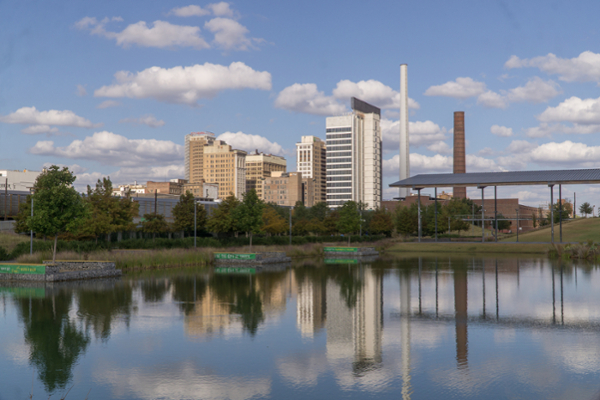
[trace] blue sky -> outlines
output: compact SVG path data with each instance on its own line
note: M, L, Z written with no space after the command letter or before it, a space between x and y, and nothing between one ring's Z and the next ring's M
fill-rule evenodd
M487 171L597 167L600 156L600 93L600 48L596 18L600 11L598 2L500 1L429 1L317 2L245 1L213 3L203 2L113 1L91 2L70 1L42 2L4 0L0 6L0 168L38 170L49 164L69 165L77 174L79 186L93 183L101 176L110 175L114 184L183 177L183 139L188 132L210 130L238 148L282 154L288 159L288 170L295 170L294 148L301 135L324 136L325 118L348 110L350 95L361 98L383 109L385 186L397 180L399 64L408 63L410 110L411 173L451 172L453 111L466 111L467 171ZM548 199L548 188L517 187L499 190L502 196L518 196L526 204L536 205ZM578 201L593 201L600 189L584 186L564 188L565 193L578 192ZM392 198L396 190L386 189L384 198Z

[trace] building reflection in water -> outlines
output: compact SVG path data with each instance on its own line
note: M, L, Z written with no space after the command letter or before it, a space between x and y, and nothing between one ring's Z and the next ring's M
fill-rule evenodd
M411 283L409 271L400 271L400 325L402 360L402 400L409 400L412 392L411 381L411 318ZM436 301L437 299L437 290L436 292Z

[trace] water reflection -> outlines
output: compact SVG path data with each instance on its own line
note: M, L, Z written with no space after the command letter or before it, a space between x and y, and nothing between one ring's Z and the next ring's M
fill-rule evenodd
M600 274L596 265L532 259L453 257L389 257L368 262L324 264L320 261L304 261L293 268L282 268L262 273L247 269L224 273L190 269L133 274L118 280L31 286L1 284L0 295L3 312L0 334L6 343L0 345L0 354L7 354L19 345L18 330L28 354L27 360L48 395L78 381L91 384L101 398L142 399L288 397L296 398L342 395L414 398L506 398L517 392L526 398L546 398L560 388L585 396L595 393L600 375L600 307ZM13 356L0 358L0 384L10 383L14 387L26 387L23 371Z

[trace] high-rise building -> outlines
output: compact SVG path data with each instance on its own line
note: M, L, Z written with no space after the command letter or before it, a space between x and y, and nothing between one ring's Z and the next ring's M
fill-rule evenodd
M351 101L352 112L347 115L326 118L326 131L327 143L326 148L327 162L326 166L327 192L327 203L329 207L339 207L348 201L363 202L367 208L375 208L380 206L382 191L382 145L380 121L380 109L353 97Z
M302 201L302 174L298 172L272 172L271 177L265 178L263 185L263 195L262 199L266 202L270 202L275 203L281 206L294 206L297 201Z
M203 173L204 161L204 146L212 144L215 140L215 135L211 132L194 132L185 136L185 179L190 183L199 183L205 178Z
M297 153L297 171L302 173L305 195L305 205L310 206L316 203L326 201L327 188L326 173L326 146L324 141L317 137L313 136L302 136L301 142L296 143ZM313 188L314 195L309 195L309 187Z
M220 140L214 140L211 144L203 146L203 173L206 183L219 183L219 198L224 199L232 193L241 200L242 194L246 192L246 152L241 150L232 149L232 147L225 142Z
M260 199L263 195L262 190L263 190L262 185L264 178L270 177L272 172L285 172L287 165L285 158L274 155L256 152L246 155L246 191L255 190Z

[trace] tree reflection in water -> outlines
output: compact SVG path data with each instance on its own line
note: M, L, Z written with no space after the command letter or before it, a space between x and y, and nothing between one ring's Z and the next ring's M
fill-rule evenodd
M19 316L24 326L24 335L26 343L30 346L30 363L36 367L39 378L43 383L46 389L50 393L58 389L64 389L71 378L72 369L79 356L85 351L90 341L85 332L79 329L74 322L69 320L68 314L71 307L73 296L72 291L62 291L50 297L39 299L28 298L15 300Z

